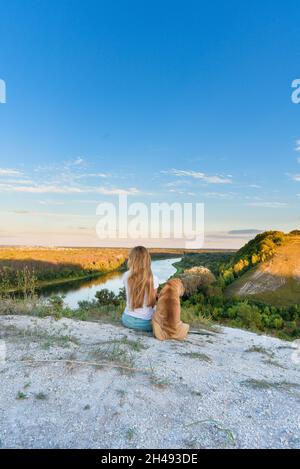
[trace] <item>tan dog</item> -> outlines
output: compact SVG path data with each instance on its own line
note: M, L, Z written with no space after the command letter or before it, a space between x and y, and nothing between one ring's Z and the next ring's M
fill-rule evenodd
M153 332L155 337L160 340L172 339L181 340L185 339L189 330L189 325L182 322L180 318L181 309L180 304L180 298L184 292L183 282L179 279L170 279L160 292L155 312L152 319Z

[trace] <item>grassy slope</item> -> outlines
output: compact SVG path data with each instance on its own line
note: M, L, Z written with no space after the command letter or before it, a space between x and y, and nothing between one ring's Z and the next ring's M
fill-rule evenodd
M287 243L277 249L277 251L273 258L261 264L247 272L229 286L226 290L226 296L231 296L235 295L252 298L268 304L273 304L276 306L287 306L295 304L300 304L300 236L290 237Z

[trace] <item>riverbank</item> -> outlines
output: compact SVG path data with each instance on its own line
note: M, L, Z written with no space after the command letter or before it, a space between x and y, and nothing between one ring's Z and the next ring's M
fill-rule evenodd
M0 436L2 448L263 448L300 448L299 424L296 411L300 396L300 378L297 360L299 350L294 344L236 329L220 328L214 333L200 330L198 334L190 334L185 342L160 342L148 334L138 334L121 326L98 322L84 322L65 319L0 316L1 338L7 348L6 361L0 362L1 381L0 396Z
M115 272L121 272L126 270L126 260L130 249L120 248L32 248L28 247L12 248L10 247L0 249L0 277L1 291L5 293L14 293L22 291L29 285L31 289L41 290L42 288L96 278ZM171 250L157 249L150 249L150 253L153 260L160 260L178 257L178 252L182 253L184 250L169 249Z

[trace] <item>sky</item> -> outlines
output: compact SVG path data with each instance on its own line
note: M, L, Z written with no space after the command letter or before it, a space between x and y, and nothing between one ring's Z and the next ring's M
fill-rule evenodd
M0 79L6 83L6 103L0 103L0 244L69 245L95 246L103 244L96 234L97 204L104 202L118 203L118 194L127 194L129 203L205 203L205 247L239 247L260 231L272 229L287 231L299 228L300 174L300 105L292 102L292 81L300 78L300 32L297 1L252 0L180 1L61 0L0 0Z

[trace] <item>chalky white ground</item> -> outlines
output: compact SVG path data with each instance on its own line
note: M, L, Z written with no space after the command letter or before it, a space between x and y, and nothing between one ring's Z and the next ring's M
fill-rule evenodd
M300 374L299 370L300 354L294 344L236 329L222 328L212 335L190 335L185 342L160 342L146 334L137 334L117 325L83 322L66 319L59 320L21 316L1 316L0 321L1 341L6 347L6 361L0 362L0 444L2 448L239 448L300 448Z

